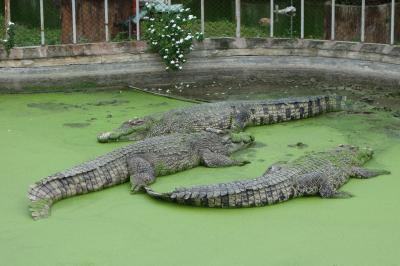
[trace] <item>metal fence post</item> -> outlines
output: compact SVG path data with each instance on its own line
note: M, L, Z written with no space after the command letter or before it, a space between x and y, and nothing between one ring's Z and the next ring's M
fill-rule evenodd
M108 12L109 14L108 4L108 0L104 0L104 11L105 21L104 19L105 23L104 22L105 26L105 38L106 42L109 42L109 19Z
M301 34L300 38L303 39L304 39L304 0L301 0Z
M138 42L140 39L140 16L139 18L140 11L139 13L140 9L140 1L138 0L136 0L136 38ZM170 2L169 3L170 5Z
M76 44L77 42L76 24L76 0L71 0L72 8L72 22L73 38L73 43Z
M274 0L270 0L270 37L273 38L274 36Z
M204 0L201 0L201 31L204 35L205 29L205 13L204 4Z
M41 27L40 25L41 33L41 45L45 45L45 40L44 23L44 13L43 0L40 0L40 17Z
M236 38L240 38L241 28L241 9L240 4L241 6L241 1L239 0L235 0L235 6L236 24Z
M390 35L390 44L392 44L393 45L395 40L394 39L395 23L395 0L392 0L391 7L391 25L390 32L391 30Z
M365 0L362 0L362 5L361 9L362 7L361 14L361 42L364 42L365 40Z
M331 40L335 40L335 0L332 0L331 5Z

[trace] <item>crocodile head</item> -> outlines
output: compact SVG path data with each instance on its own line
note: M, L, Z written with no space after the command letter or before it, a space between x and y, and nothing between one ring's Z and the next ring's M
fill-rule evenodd
M350 145L340 145L336 150L337 155L342 159L344 159L350 161L353 165L357 165L360 166L372 159L373 155L373 150L369 148L365 147L362 148Z
M241 132L237 133L230 133L225 136L225 145L227 146L230 153L243 149L253 144L255 139L254 136L248 133L244 132Z
M152 118L147 117L145 118L135 119L129 120L125 122L118 128L113 131L100 133L97 137L98 142L102 143L111 142L123 141L132 140L139 140L144 138L148 132L150 126L153 122Z

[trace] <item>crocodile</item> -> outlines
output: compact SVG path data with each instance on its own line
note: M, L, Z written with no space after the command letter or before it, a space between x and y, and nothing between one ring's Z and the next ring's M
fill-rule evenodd
M113 131L99 134L97 138L100 143L127 140L140 140L149 137L157 136L174 133L187 133L198 132L206 129L240 131L249 126L264 125L305 118L328 112L342 110L345 105L346 97L335 95L324 95L320 96L312 96L296 98L287 98L275 100L264 100L232 101L212 103L205 103L184 108L176 109L167 112L162 115L153 115L129 120L125 122L118 128Z
M154 182L156 177L174 173L201 165L208 167L241 166L250 162L237 160L229 157L232 153L248 146L254 141L254 137L247 133L232 133L221 135L210 132L200 132L189 134L174 134L149 138L126 146L64 171L53 174L31 185L28 191L28 198L30 202L29 209L34 220L49 216L50 209L53 203L62 199L103 189L126 182L130 179L132 185L130 189L134 192L141 190L144 186Z
M372 170L361 167L363 164L372 158L373 150L366 148L360 148L348 145L340 145L340 146L325 152L313 152L300 157L291 162L277 163L268 168L264 174L257 178L253 179L241 180L211 185L204 185L185 188L179 188L167 193L160 193L153 191L148 185L145 189L150 196L161 200L175 202L181 204L207 207L222 208L238 208L270 205L288 200L294 198L303 196L318 195L323 198L345 198L353 196L349 193L337 190L351 178L368 178L383 174L389 174L389 172L384 170Z

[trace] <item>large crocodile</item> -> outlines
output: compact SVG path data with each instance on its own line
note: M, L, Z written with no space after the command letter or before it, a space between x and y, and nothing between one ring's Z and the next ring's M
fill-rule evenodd
M289 200L289 199L308 195L318 195L324 198L343 198L350 197L351 194L337 190L348 181L350 177L359 178L368 178L383 174L388 174L389 172L382 170L371 170L360 167L366 162L372 158L373 153L371 149L363 149L347 145L342 145L327 152L315 152L301 157L291 162L273 165L260 177L254 179L234 181L232 182L213 185L206 185L177 189L168 193L159 193L155 192L148 187L145 188L148 194L158 199L180 203L180 204L220 208L237 208L269 205Z
M297 98L289 98L274 100L240 101L232 101L213 103L206 103L169 111L160 116L150 116L129 120L125 122L118 128L111 132L102 133L98 135L98 142L108 142L124 140L139 140L148 137L157 136L174 133L187 133L198 132L208 128L218 130L241 130L248 126L263 125L311 117L326 112L341 110L344 106L346 98L341 96L333 95L322 95Z
M174 134L150 138L118 149L92 160L69 169L49 176L29 187L28 197L31 202L30 207L31 214L34 220L48 216L52 204L56 201L76 195L83 194L109 187L126 182L130 178L132 185L132 190L136 191L154 181L155 177L169 174L202 165L209 167L217 167L237 165L241 166L249 162L231 159L229 155L235 151L247 147L255 140L251 135L244 133L234 133L222 135L206 132L188 134Z

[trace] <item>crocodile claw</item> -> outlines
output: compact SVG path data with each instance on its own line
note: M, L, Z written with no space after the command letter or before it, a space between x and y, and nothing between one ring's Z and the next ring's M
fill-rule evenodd
M239 162L239 166L243 166L251 163L251 161L245 160Z
M145 186L144 185L136 184L134 185L132 185L131 188L131 194L137 194L139 192L145 191L144 188Z

